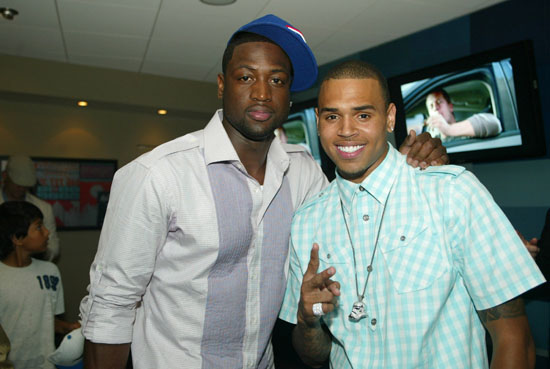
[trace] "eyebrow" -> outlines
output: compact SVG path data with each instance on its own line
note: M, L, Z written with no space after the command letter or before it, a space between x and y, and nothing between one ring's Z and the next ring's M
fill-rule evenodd
M354 107L351 109L355 111L370 110L376 110L376 109L374 105L364 105L360 106ZM320 109L319 112L338 112L339 110L338 108L324 107Z
M236 69L240 69L243 68L248 69L254 71L258 70L258 68L245 64L244 64L237 66ZM276 68L271 70L271 73L278 73L280 72L285 73L290 75L290 71L283 68Z
M376 109L374 105L361 105L363 106L353 107L353 110L357 111L366 110L376 110Z

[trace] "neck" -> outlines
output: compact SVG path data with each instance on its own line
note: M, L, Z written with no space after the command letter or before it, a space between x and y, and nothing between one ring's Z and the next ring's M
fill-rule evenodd
M5 264L12 267L25 267L31 264L32 260L31 255L16 248L15 250L4 259L1 261Z
M345 179L351 182L358 184L362 183L370 174L374 172L377 167L382 163L388 154L389 148L389 143L386 143L386 146L384 152L368 167L362 175L357 177L351 178L347 178L339 171L340 176Z
M272 142L275 136L274 134L262 141L254 141L245 137L237 131L232 128L228 129L227 124L223 122L231 142L239 158L249 175L256 179L263 186L267 161L267 156Z
M239 145L236 145L233 141L233 145L240 159L248 174L257 180L261 186L263 185L266 169L268 151L272 140L270 140L269 144L264 143L250 142Z

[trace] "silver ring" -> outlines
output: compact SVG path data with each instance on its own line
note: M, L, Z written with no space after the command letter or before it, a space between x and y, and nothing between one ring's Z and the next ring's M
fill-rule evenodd
M313 310L313 315L319 317L325 315L322 308L322 303L318 302L320 303L317 303L313 304L312 308Z

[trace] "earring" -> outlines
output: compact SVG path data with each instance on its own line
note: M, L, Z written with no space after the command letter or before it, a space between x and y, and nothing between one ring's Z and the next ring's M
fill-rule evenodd
M289 107L292 107L293 103L291 100L289 103Z

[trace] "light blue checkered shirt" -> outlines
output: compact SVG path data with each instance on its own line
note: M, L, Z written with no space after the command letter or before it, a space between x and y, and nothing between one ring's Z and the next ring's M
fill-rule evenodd
M298 210L293 221L291 238L290 267L287 289L280 318L295 324L302 277L307 267L312 243L320 245L320 272L332 265L337 269L333 279L341 283L341 295L337 309L323 318L334 337L331 353L331 368L488 368L485 340L485 332L476 312L501 304L544 282L544 278L509 222L485 188L472 174L457 166L443 166L421 171L406 165L405 158L390 146L387 156L377 169L360 184L354 184L339 177L316 198ZM358 322L349 322L348 317L357 298L353 254L343 219L340 197L346 213L355 248L359 290L362 291L377 232L380 226L379 241L365 298L368 317Z

